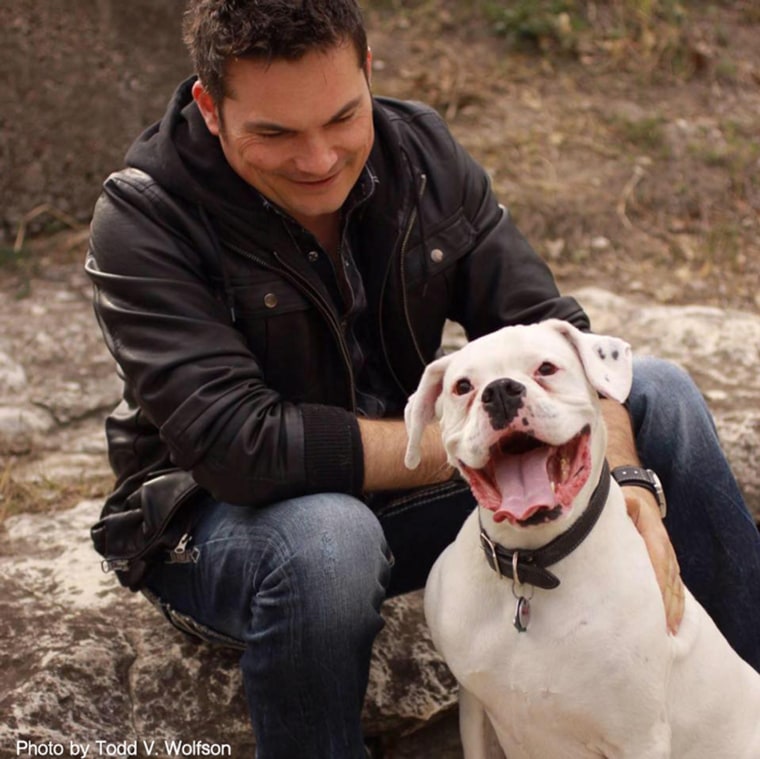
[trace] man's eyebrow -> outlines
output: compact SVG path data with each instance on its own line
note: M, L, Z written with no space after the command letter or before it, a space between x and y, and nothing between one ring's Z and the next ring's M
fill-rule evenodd
M253 133L267 131L287 133L297 131L287 126L278 123L261 120L251 120L243 123L242 127L244 131ZM346 103L326 122L326 126L332 124L340 120L360 105L362 99L361 95Z

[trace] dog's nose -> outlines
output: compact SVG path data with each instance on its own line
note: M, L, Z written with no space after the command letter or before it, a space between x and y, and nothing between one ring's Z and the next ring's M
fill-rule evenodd
M488 414L492 427L497 430L505 428L515 417L523 404L523 399L526 393L526 389L524 385L514 380L507 378L503 378L489 383L484 389L481 396L481 402Z

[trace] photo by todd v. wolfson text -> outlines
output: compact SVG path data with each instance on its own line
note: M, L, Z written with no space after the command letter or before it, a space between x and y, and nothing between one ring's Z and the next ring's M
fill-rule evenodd
M186 741L180 740L135 740L114 742L102 740L86 742L77 741L57 742L48 741L40 742L18 739L15 743L15 752L18 757L109 757L116 759L128 757L232 757L231 744L210 742L199 740Z

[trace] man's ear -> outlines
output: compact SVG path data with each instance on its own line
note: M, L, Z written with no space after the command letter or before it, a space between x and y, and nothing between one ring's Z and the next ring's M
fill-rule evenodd
M365 74L367 82L371 89L372 67L372 52L370 47L368 45L367 49L367 53L365 63Z
M209 131L215 136L219 136L220 132L220 119L217 107L209 93L200 81L196 80L192 88L192 96L198 107Z

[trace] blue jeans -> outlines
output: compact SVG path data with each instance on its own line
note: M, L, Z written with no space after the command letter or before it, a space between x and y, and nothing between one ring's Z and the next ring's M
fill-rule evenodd
M197 562L153 565L146 588L160 600L169 617L182 628L240 648L242 673L260 758L356 759L364 756L360 717L368 676L371 646L382 625L380 607L385 597L422 587L434 559L453 538L475 502L464 485L456 481L410 493L390 494L364 502L345 495L329 493L306 496L256 510L211 502L194 531L192 544L199 549ZM659 472L670 504L666 524L677 553L685 582L707 609L737 651L760 670L760 538L721 451L712 422L698 390L684 372L660 360L638 360L630 406L643 463Z

